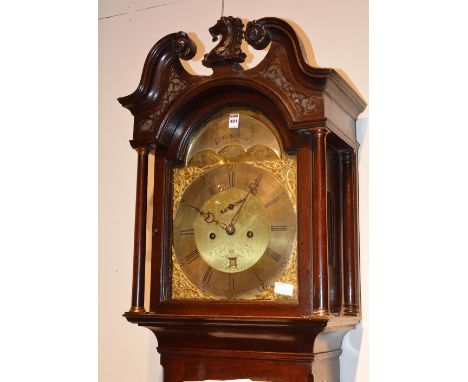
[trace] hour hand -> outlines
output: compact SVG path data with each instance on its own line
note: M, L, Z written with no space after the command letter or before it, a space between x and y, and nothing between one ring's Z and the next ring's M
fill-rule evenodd
M229 210L233 210L237 205L244 202L249 194L250 193L254 195L256 195L258 186L259 186L261 179L263 175L261 173L253 182L249 184L249 192L241 199L235 202L231 203L225 208L220 211L221 213L225 213Z
M231 203L225 208L220 211L222 214L227 212L229 210L233 210L238 204L242 202L244 198L241 199L233 203Z
M210 223L214 222L215 220L214 214L212 212L208 211L206 212L197 207L191 205L186 203L183 203L187 206L193 209L199 213L200 215L204 217L205 222Z
M227 225L223 223L218 221L213 213L209 211L206 212L202 210L197 207L184 203L187 206L193 209L198 212L201 216L203 216L204 221L209 224L212 223L219 226L224 229L227 229Z

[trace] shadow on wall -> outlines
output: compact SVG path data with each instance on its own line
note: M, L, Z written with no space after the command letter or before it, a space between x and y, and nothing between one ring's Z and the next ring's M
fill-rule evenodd
M369 118L367 117L358 118L358 119L356 123L356 132L357 140L361 146L362 147L368 138L368 128ZM359 154L358 157L358 163L360 163L361 158L361 154Z
M355 381L359 356L361 345L362 336L363 334L362 325L361 323L357 325L356 329L352 330L346 334L343 340L342 346L343 352L340 358L340 381L343 382L357 382Z

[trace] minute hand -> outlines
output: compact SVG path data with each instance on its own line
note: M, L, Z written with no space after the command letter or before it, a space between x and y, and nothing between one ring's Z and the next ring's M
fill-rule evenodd
M254 182L249 185L249 191L244 198L240 200L240 206L231 220L230 224L229 225L233 227L236 223L240 215L240 213L246 201L250 194L256 195L255 194L257 193L257 189L261 180L262 176L262 174L260 174L255 180Z
M241 211L247 199L250 194L250 192L247 192L246 196L240 201L240 206L233 217L232 218L230 224L230 226L234 226L236 223L239 217Z

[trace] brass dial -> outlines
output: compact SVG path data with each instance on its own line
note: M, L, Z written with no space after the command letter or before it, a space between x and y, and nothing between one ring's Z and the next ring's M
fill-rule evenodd
M245 298L256 294L275 282L289 262L296 237L296 216L289 196L279 181L270 172L248 164L230 164L218 166L199 177L185 190L175 217L173 243L176 257L183 271L192 283L209 294L222 298Z

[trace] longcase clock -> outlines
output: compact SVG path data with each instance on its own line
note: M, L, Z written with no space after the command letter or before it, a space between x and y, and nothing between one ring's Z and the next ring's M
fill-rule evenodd
M134 132L131 145L138 153L132 304L125 316L128 321L148 328L156 335L166 382L245 378L262 381L338 381L342 337L360 321L357 178L355 121L366 104L335 70L308 66L304 58L298 38L291 26L278 18L265 18L243 24L239 18L223 17L208 31L219 44L204 57L203 64L214 71L210 76L190 75L179 60L190 60L196 54L196 46L185 32L169 34L154 45L147 57L139 86L135 92L118 100L134 114ZM243 39L255 49L268 49L265 58L254 68L244 70L240 65L247 57L240 47ZM153 222L146 222L148 155L154 155L154 197ZM151 256L149 288L145 291L145 258ZM145 250L147 224L151 224L152 248L150 255ZM149 293L149 307L144 306L145 293Z

